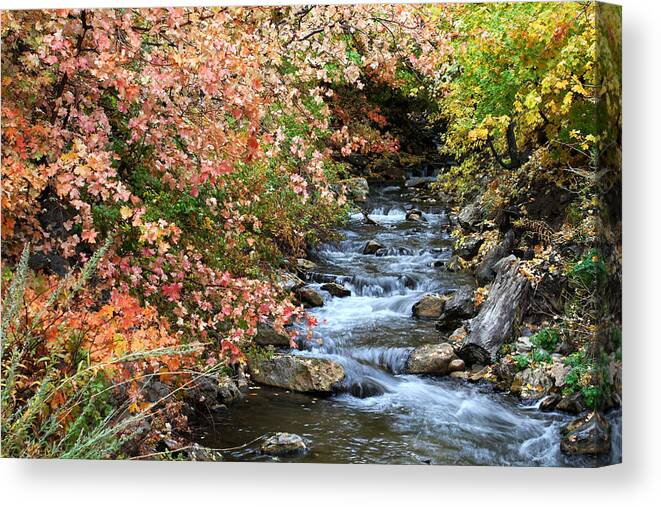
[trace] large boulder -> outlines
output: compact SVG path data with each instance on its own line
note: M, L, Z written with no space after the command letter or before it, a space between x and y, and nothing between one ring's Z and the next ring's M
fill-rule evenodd
M419 318L436 318L440 317L444 309L446 301L444 297L437 294L429 294L424 296L417 302L413 305L412 310L413 316Z
M305 282L296 275L286 271L280 270L277 274L277 279L276 283L278 287L282 290L287 292L295 290L304 286Z
M254 338L254 342L258 345L263 346L288 347L290 344L290 336L286 333L277 332L271 323L259 323L257 326L257 333Z
M459 214L457 218L458 223L464 229L468 231L478 231L484 219L484 211L482 206L477 201L464 207Z
M490 290L487 300L483 303L477 316L470 320L468 326L470 331L463 341L460 355L468 364L472 364L463 354L469 352L473 353L476 348L481 349L493 362L500 347L509 338L520 323L521 317L526 309L529 281L519 270L520 263L513 255L498 262L497 265L497 277Z
M345 373L341 365L334 361L328 359L288 355L277 355L271 358L265 359L254 358L249 360L250 373L254 381L261 384L287 389L298 392L312 392L329 393L333 391L336 385L344 379Z
M446 300L443 311L436 324L436 328L441 331L449 331L455 329L461 325L463 320L470 318L475 314L474 292L471 287L462 287L449 295Z
M581 455L587 454L592 455L596 455L608 453L611 447L610 426L604 417L598 411L594 411L567 424L561 431L562 436L561 443L561 451L566 454Z
M297 296L300 302L306 307L320 307L324 305L323 297L315 290L309 287L302 287L297 290Z
M337 283L332 282L323 284L320 288L325 291L330 293L332 296L341 298L351 296L351 291L342 285Z
M264 439L260 447L260 452L273 456L288 456L306 453L308 448L303 438L298 435L290 433L278 432Z
M452 347L449 343L443 343L439 344L429 344L418 347L413 350L406 363L406 372L413 374L423 374L446 375L452 371L459 371L461 364L452 362L458 359Z
M368 255L372 255L377 254L375 253L384 247L381 244L374 240L369 240L365 245L363 249L363 254Z
M476 278L480 286L486 285L494 280L496 275L494 267L498 261L511 253L514 246L515 235L513 231L508 231L500 243L490 249L485 255L482 260L477 266L475 272Z
M484 241L484 238L478 234L469 234L471 235L464 236L460 238L455 242L454 247L455 254L465 260L470 260L478 254L480 247Z

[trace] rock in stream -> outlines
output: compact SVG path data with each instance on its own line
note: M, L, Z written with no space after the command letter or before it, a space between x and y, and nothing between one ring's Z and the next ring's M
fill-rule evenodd
M271 358L263 359L257 358L249 359L250 372L254 381L258 383L291 390L296 392L329 393L343 380L345 375L344 370L340 364L329 359L280 354Z

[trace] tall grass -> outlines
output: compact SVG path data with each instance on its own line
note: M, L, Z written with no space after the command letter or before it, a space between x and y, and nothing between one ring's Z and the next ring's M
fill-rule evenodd
M1 406L1 453L3 457L26 458L104 459L119 457L126 442L135 436L134 430L150 415L153 404L136 413L128 413L127 407L112 398L117 388L104 373L111 363L126 363L165 355L190 353L188 346L165 348L120 355L107 364L91 364L82 360L72 371L62 372L63 359L76 339L74 334L63 333L65 341L52 348L37 347L45 338L40 332L40 324L54 312L62 314L72 302L75 295L85 287L110 245L110 239L93 256L77 274L71 273L63 279L46 299L44 305L28 320L25 295L32 276L28 268L29 246L26 246L2 302L2 321L0 333L0 347L2 370L0 402ZM49 351L42 357L35 357L35 350Z

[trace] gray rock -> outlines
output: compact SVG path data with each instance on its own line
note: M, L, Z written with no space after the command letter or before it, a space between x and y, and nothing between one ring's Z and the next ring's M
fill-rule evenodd
M188 460L193 461L207 461L216 462L223 461L223 457L221 453L209 448L201 446L195 442L190 448L186 450Z
M450 373L457 372L465 370L465 363L462 359L456 358L458 359L454 359L449 363L448 370Z
M557 410L574 414L579 414L585 410L586 408L583 396L579 391L563 397L558 403L556 407Z
M457 218L458 222L461 226L463 228L468 231L478 231L482 222L484 219L484 214L482 206L477 201L464 207L459 214Z
M528 353L532 351L533 346L528 336L522 336L517 339L515 346L517 353L522 354Z
M424 296L417 302L413 305L412 310L413 316L419 318L436 318L440 317L444 309L446 301L444 297L437 294L429 294Z
M303 438L298 435L289 433L280 432L272 435L263 440L260 449L262 453L274 456L288 456L302 454L308 451L308 448Z
M462 270L461 258L457 255L452 255L448 261L444 265L446 271L451 272L458 272Z
M305 282L295 275L284 270L280 270L277 274L277 280L276 285L282 290L287 292L290 291L295 290L304 286Z
M507 258L498 262L498 274L487 299L481 306L478 315L470 320L468 326L470 331L462 343L462 351L459 355L466 360L463 353L471 348L478 347L483 349L493 362L500 347L511 336L512 332L519 324L522 316L526 309L529 283L528 279L518 271L519 261L511 261Z
M321 285L321 289L325 291L330 293L332 296L341 298L351 296L351 291L343 286L337 283L326 283Z
M551 369L551 374L555 381L555 387L562 387L565 385L565 381L566 377L571 370L571 367L562 363L561 360L555 360Z
M466 327L462 325L453 331L448 338L451 343L456 344L461 343L468 334Z
M242 363L237 366L236 371L236 383L238 388L242 391L249 388L249 383L247 369L245 363Z
M450 365L454 360L458 359L451 345L446 342L441 344L429 344L418 347L413 350L407 361L406 368L406 372L414 374L424 374L447 375L450 371Z
M229 404L243 396L237 383L232 379L228 377L218 377L217 384L216 398L220 403Z
M197 377L185 391L184 396L184 401L195 408L206 412L216 410L222 405L230 404L240 398L242 394L237 385L232 379L222 376L211 376L206 375Z
M369 240L365 245L363 249L363 254L368 255L374 255L379 250L384 247L381 244L373 240Z
M413 250L403 247L383 247L376 251L375 254L377 257L392 256L406 256L413 255Z
M554 409L562 397L558 394L554 393L546 396L542 400L538 408L542 411L550 411Z
M406 220L411 221L417 222L425 220L424 219L424 218L421 210L416 209L412 209L406 212Z
M454 371L449 374L449 377L456 379L462 380L466 380L470 377L470 373L466 371Z
M473 371L469 374L468 379L471 382L478 382L488 380L492 370L488 367L484 367Z
M279 332L275 330L272 324L268 323L259 323L257 326L257 333L255 336L254 341L257 345L264 346L287 347L290 345L290 337L288 334Z
M436 328L442 331L447 331L455 329L461 325L462 321L475 315L474 292L471 287L462 287L450 294L445 303L443 311L436 324Z
M512 357L505 356L496 364L494 368L494 372L496 376L502 383L505 390L509 389L514 381L515 377L518 372L518 367L511 358Z
M336 385L344 379L345 373L341 365L334 361L328 359L287 355L278 355L268 359L249 359L249 367L253 380L258 383L287 389L298 392L322 392L329 393L333 391Z
M454 244L455 254L465 260L470 260L478 254L480 247L485 240L478 234L471 234L461 238Z
M405 181L405 186L408 188L423 188L427 187L432 183L436 181L436 177L411 177Z
M508 231L501 242L497 245L493 247L487 252L482 260L476 268L475 274L479 285L482 286L493 281L495 279L496 273L494 267L499 260L510 254L514 246L515 235L513 231Z
M150 381L146 382L144 386L142 386L141 391L142 395L146 401L152 403L156 403L168 397L172 392L171 387L164 383L157 380L151 379Z
M563 453L575 455L596 455L608 453L611 447L610 426L604 417L598 412L594 411L586 415L571 422L562 429L561 450Z
M322 296L315 290L309 287L302 287L297 290L297 296L300 302L306 307L320 307L324 304Z

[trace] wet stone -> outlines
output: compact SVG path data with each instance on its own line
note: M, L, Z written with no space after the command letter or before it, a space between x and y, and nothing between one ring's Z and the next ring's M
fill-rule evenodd
M304 306L309 307L319 307L323 306L324 302L322 296L315 290L309 287L305 287L298 289L297 294L298 298Z
M296 434L280 432L265 438L260 447L261 453L273 456L287 456L303 454L308 451L308 447L302 437Z
M368 255L374 255L379 250L384 247L381 244L373 240L369 240L365 245L363 249L363 254Z
M343 286L337 283L326 283L321 285L321 290L328 292L335 297L346 297L351 296L351 291Z
M586 415L571 422L562 429L561 452L568 454L588 454L593 455L604 454L610 451L611 446L610 431L610 426L601 413L595 411Z

